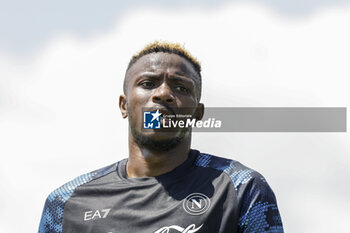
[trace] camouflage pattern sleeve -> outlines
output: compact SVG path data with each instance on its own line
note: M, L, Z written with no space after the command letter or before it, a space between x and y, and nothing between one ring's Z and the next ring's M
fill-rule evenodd
M283 233L283 228L281 219L277 205L277 202L274 193L265 179L261 174L240 164L239 162L235 162L234 167L235 167L234 176L231 175L237 193L237 197L240 204L239 233L244 233Z
M228 175L231 180L237 195L238 206L237 207L239 212L238 229L238 233L284 233L281 219L277 205L276 197L264 177L259 173L241 164L240 162L228 159L217 157L209 154L201 153L201 155L197 161L197 165L205 167L211 167L222 171Z

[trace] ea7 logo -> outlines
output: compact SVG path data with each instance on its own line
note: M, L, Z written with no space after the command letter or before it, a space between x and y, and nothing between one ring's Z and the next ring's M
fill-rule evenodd
M101 209L103 210L90 211L86 211L84 214L84 221L87 221L97 219L105 218L107 217L109 212L110 212L110 209Z

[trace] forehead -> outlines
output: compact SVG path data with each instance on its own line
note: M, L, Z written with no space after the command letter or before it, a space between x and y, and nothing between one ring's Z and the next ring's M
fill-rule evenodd
M153 53L145 55L139 58L130 68L127 76L130 78L134 76L138 76L144 72L167 73L173 73L182 75L192 79L197 83L199 81L199 77L197 73L190 62L186 59L176 54L160 52L156 52L158 53Z

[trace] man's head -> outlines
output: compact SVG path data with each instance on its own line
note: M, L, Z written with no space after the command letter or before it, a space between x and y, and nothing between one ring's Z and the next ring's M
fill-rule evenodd
M194 70L197 74L197 86L199 95L198 98L198 102L200 101L201 95L202 86L201 75L201 66L197 59L190 54L184 47L179 44L175 43L171 43L155 41L145 46L142 50L137 53L133 55L129 62L124 79L123 90L125 95L126 93L128 82L128 72L133 65L143 56L153 53L157 53L161 52L171 54L176 54L189 61L193 67Z
M201 84L200 65L197 60L190 55L184 48L177 44L155 42L148 45L131 59L126 72L124 80L124 94L120 96L119 105L124 118L128 117L129 121L129 127L131 134L139 146L147 147L153 150L160 150L164 151L169 150L177 146L185 139L190 140L191 130L187 128L169 131L159 130L150 130L146 132L141 131L142 123L142 113L145 108L156 110L159 109L162 114L175 114L179 113L192 115L197 119L201 119L204 111L204 106L199 102L201 95ZM184 112L179 112L182 108Z

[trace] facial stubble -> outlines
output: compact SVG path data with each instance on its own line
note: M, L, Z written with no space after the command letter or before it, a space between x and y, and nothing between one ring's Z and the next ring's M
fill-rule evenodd
M137 129L138 127L132 124L134 121L130 114L128 114L131 133L136 143L141 147L146 148L152 151L154 151L165 152L175 148L180 144L189 133L191 133L190 128L182 128L178 129L179 131L176 136L172 137L173 138L158 140L153 138L145 133L144 133ZM160 133L167 133L165 132L157 132Z

